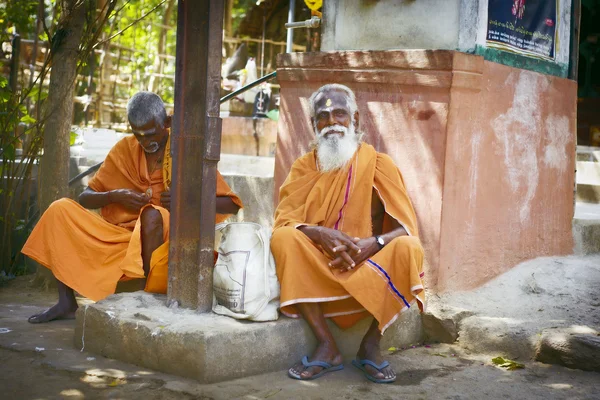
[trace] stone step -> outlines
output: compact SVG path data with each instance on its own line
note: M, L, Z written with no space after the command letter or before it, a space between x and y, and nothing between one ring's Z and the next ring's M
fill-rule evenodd
M600 204L600 185L592 184L587 184L577 183L576 201L581 202L595 204Z
M578 160L576 164L576 182L577 186L576 201L596 204L600 203L600 151L589 151L584 153L578 152Z
M577 161L600 161L600 148L591 146L577 146Z
M575 213L572 225L573 236L574 240L574 253L577 255L582 255L600 253L600 204L593 204L578 202L575 208Z
M199 314L191 310L166 308L166 296L140 292L115 294L97 303L78 308L74 341L77 348L151 369L195 379L206 384L287 369L314 350L316 341L307 324L302 320L281 317L274 322L255 322L241 321L211 313ZM382 339L382 348L408 346L419 342L423 339L421 317L417 307L411 307L388 329ZM347 360L354 358L361 340L372 320L366 318L344 332L331 323L331 329L342 354Z

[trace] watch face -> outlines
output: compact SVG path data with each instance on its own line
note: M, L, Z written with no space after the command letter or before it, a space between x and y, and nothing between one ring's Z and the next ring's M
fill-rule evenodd
M385 244L383 238L378 236L376 239L377 239L377 243L382 246Z

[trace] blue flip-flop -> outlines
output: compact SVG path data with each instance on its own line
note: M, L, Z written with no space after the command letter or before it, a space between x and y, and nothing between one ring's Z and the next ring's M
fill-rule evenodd
M375 364L373 361L366 359L359 360L355 359L352 361L352 365L361 370L366 378L373 382L378 383L392 383L396 381L396 377L385 379L377 379L374 377L366 370L365 365L368 365L378 370L379 372L390 365L388 361L384 361L379 365Z
M324 369L316 374L308 378L303 378L298 374L292 372L291 367L288 371L288 375L292 378L299 380L311 380L316 379L327 373L336 371L341 370L344 368L343 364L338 365L334 366L326 362L317 360L310 362L308 361L308 357L304 356L301 361L305 369L311 367L321 367Z

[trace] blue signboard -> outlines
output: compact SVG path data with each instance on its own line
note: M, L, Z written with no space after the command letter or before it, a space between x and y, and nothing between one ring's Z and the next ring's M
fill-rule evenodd
M557 29L557 0L488 0L488 21L486 46L492 47L533 57L554 60L555 54L555 40Z

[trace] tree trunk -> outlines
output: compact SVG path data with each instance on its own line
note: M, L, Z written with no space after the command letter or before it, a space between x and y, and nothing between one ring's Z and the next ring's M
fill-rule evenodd
M40 164L39 185L40 189L39 194L40 209L43 213L52 202L68 195L69 164L70 156L70 134L73 116L73 99L80 45L85 21L86 1L76 0L63 0L61 4L62 8L59 22L57 26L52 44L52 65L46 111L47 119L44 128L44 151ZM50 271L45 268L39 268L35 279L36 283L46 288L53 284L54 280Z

